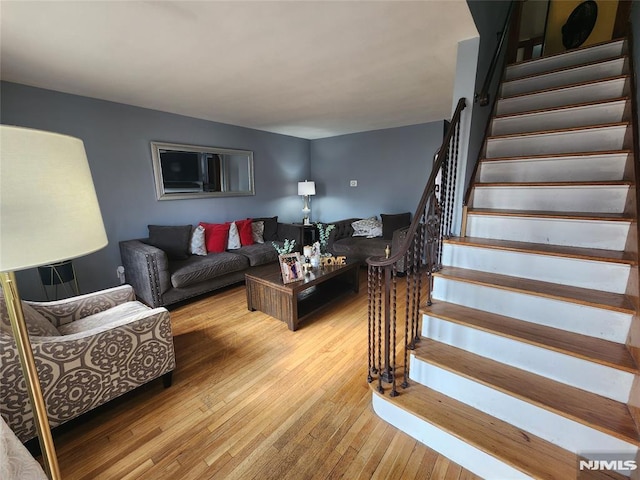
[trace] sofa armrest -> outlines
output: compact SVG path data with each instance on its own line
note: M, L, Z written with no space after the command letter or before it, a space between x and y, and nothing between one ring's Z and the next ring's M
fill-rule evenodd
M164 308L154 309L129 319L123 325L116 322L109 324L112 328L101 327L71 335L52 337L31 337L31 343L51 426L54 427L74 418L128 391L163 375L175 369L175 354L169 313ZM0 333L0 349L3 353L0 368L0 389L3 393L0 403L2 415L21 441L25 442L36 435L31 408L19 363L15 342L12 336Z
M330 233L327 242L327 250L333 253L333 243L338 240L352 236L354 231L351 225L354 221L361 220L358 218L350 218L332 222L327 222L325 226L331 225L335 225L335 227Z
M167 254L161 249L147 244L140 240L120 241L120 249L121 257L125 271L126 282L132 285L138 298L148 305L154 307L163 306L162 295L171 288L171 284Z
M135 300L135 294L133 288L129 284L108 289L60 300L48 302L44 302L24 301L41 314L55 326L57 327L106 310L120 304L130 301Z

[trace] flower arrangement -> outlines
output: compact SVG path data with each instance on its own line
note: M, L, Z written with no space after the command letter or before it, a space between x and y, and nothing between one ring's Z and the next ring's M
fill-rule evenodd
M335 228L335 224L325 225L321 223L317 223L316 226L318 230L319 234L319 240L322 253L326 253L328 239L331 232Z
M286 238L282 247L280 247L277 243L273 242L272 243L273 246L278 253L280 255L292 253L295 247L296 242L295 239L291 240L287 239Z

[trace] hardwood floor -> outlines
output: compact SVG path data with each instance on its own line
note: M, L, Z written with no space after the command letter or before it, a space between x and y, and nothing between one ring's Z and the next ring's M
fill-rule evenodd
M371 392L366 382L366 284L362 270L360 294L349 296L305 322L297 332L288 331L286 324L262 313L247 311L244 286L237 286L173 310L171 314L174 331L177 364L172 387L164 390L161 380L157 380L56 431L55 440L62 476L66 479L293 479L366 479L370 478L471 480L477 477L378 418L371 408Z

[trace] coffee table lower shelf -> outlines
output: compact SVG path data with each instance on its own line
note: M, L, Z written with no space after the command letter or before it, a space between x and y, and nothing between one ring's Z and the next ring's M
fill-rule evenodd
M359 264L354 263L342 266L326 267L322 272L318 271L314 276L298 282L283 284L280 273L277 267L260 270L245 275L247 302L248 309L252 311L259 310L286 323L290 331L295 331L300 323L310 316L339 299L349 292L357 293L359 289Z

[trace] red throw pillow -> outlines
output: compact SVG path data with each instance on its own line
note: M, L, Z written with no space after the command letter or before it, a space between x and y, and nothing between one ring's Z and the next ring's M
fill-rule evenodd
M227 246L230 224L210 224L201 222L200 224L205 228L205 240L206 248L208 253L217 253L224 252Z
M245 220L239 220L235 221L236 225L238 228L241 244L243 246L253 245L254 243L252 229L252 219L247 219Z

